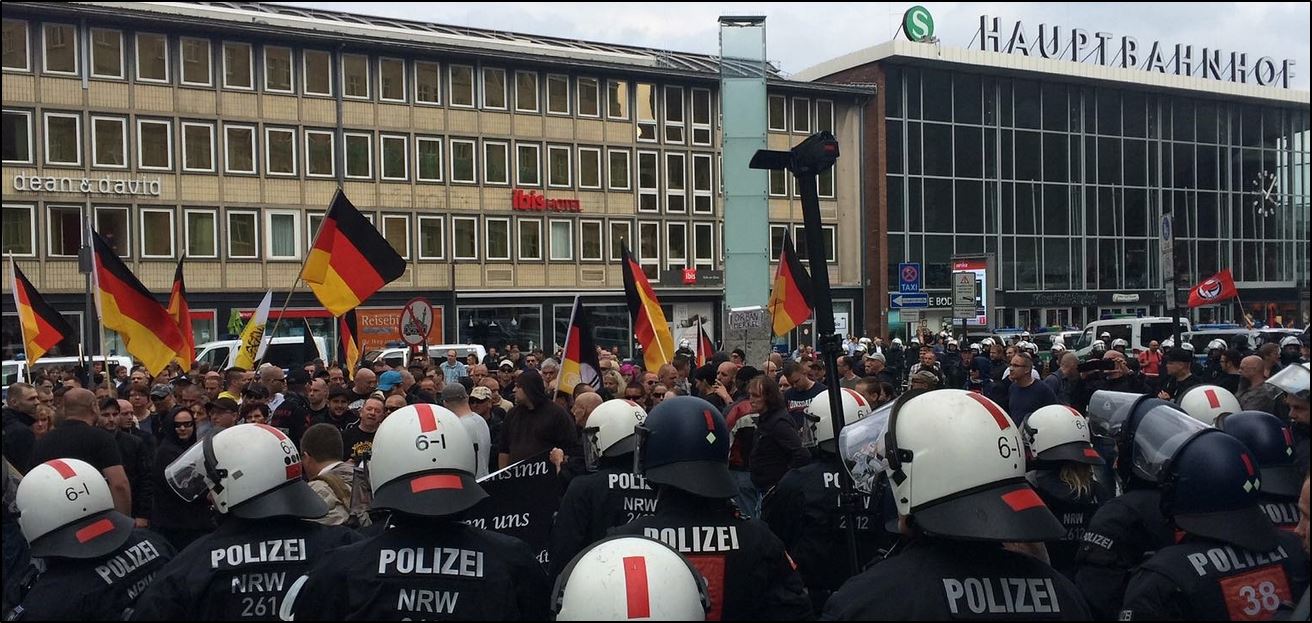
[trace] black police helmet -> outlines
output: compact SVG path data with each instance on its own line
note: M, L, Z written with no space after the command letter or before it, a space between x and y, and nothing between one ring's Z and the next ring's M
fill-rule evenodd
M1261 478L1261 489L1263 493L1296 500L1300 494L1304 476L1294 461L1295 455L1292 432L1288 425L1272 414L1260 411L1241 411L1220 417L1217 422L1218 428L1241 441L1249 450L1258 464Z
M1162 486L1162 511L1180 528L1189 533L1236 545L1254 552L1269 552L1278 545L1276 528L1259 508L1261 481L1256 460L1242 442L1231 436L1213 429L1196 436L1180 449L1171 462L1166 479Z
M664 401L652 409L643 423L636 428L638 443L635 455L635 469L653 483L671 486L703 497L725 499L735 497L738 488L728 469L728 456L731 438L725 420L716 408L701 398L690 396L679 396Z

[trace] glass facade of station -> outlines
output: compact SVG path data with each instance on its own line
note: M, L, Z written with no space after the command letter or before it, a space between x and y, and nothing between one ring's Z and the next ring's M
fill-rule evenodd
M1175 217L1177 285L1184 288L1229 267L1242 289L1257 290L1258 298L1287 301L1271 309L1287 318L1306 311L1293 308L1308 286L1309 111L1124 88L961 72L886 62L887 185L890 283L896 283L898 261L924 262L926 290L947 292L953 254L995 254L1002 304L993 325L1037 326L1079 324L1115 312L1154 314L1170 311L1162 291L1158 222L1164 212ZM1275 175L1271 201L1266 200L1253 183L1265 172ZM1107 292L1143 294L1136 304L1112 307ZM1231 305L1204 310L1194 320L1231 319ZM1275 320L1260 300L1246 301L1259 319Z

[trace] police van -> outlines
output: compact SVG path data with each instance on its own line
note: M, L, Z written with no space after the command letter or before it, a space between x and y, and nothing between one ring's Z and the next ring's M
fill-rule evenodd
M1094 343L1103 332L1109 333L1111 337L1104 339L1106 348L1110 350L1115 339L1123 339L1128 342L1130 354L1147 350L1150 342L1155 341L1161 342L1173 336L1172 319L1168 317L1122 317L1096 320L1086 326L1073 347L1075 353L1082 360L1088 357ZM1192 330L1191 322L1186 318L1180 318L1180 330L1182 334ZM1068 341L1067 346L1070 350L1072 346Z
M274 364L285 369L299 367L316 358L327 360L327 347L324 338L318 337L313 338L318 353L307 353L303 337L299 336L273 338L269 344L262 362ZM195 346L197 363L208 364L213 370L223 370L234 366L241 341L236 339L207 342Z

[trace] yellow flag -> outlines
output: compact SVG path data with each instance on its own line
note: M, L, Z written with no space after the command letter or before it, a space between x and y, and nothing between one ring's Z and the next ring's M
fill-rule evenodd
M270 308L272 292L269 291L242 331L234 365L245 370L254 370L255 362L262 357L266 344L264 337L265 329Z

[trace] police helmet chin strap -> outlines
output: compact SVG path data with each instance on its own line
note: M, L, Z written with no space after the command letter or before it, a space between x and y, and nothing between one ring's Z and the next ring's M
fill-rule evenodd
M899 486L908 478L901 467L902 461L911 462L912 456L910 452L904 453L898 446L896 440L896 422L898 413L906 402L929 391L921 389L907 392L898 398L891 410L885 436L885 451L889 467L893 470L890 477L895 486Z
M224 488L222 481L228 477L228 470L219 468L216 456L213 447L213 439L215 435L208 435L202 441L202 447L205 473L207 478L212 483L211 490L215 495L223 493Z

